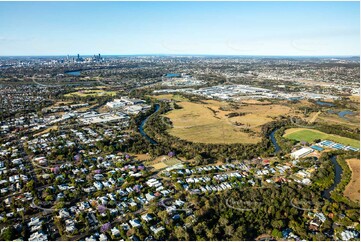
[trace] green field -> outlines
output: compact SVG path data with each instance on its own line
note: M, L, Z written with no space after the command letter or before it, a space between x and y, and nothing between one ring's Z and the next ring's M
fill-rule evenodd
M328 134L317 130L302 128L292 128L286 130L284 136L286 138L295 140L300 141L305 141L310 143L317 139L325 140L329 140L346 145L349 145L355 147L359 147L360 145L360 141L358 140L348 138L332 134Z
M113 91L100 90L97 89L95 90L81 90L74 92L63 95L66 97L77 96L83 97L90 96L95 96L99 97L100 96L104 96L108 95L111 96L115 96L117 92Z

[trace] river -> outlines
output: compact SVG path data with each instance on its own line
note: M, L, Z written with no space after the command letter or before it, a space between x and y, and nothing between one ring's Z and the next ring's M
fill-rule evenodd
M337 160L337 156L335 155L333 155L330 159L334 167L334 172L335 174L334 181L333 185L329 188L323 191L322 190L321 196L329 200L333 200L331 198L331 194L330 194L337 186L341 181L342 175L342 167L338 164Z
M141 123L139 127L138 128L138 129L142 136L146 138L150 143L156 145L157 143L156 141L151 138L145 133L144 128L145 125L150 116L157 112L159 110L160 106L159 104L155 104L155 111L144 119Z
M281 149L277 142L276 138L274 137L275 133L278 129L277 127L276 129L275 129L270 133L269 137L275 149L274 154L274 155L278 153L280 150L281 152Z
M348 120L348 118L344 116L347 115L353 115L354 113L352 111L348 110L344 110L340 112L339 111L338 116L346 120Z
M336 105L334 104L329 102L317 101L316 102L317 104L322 106L326 106L333 107Z

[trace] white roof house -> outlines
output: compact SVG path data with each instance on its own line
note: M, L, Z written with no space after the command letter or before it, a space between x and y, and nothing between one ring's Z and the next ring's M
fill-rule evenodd
M313 149L309 147L304 147L296 151L291 153L291 158L296 159L298 159L307 155L313 152Z

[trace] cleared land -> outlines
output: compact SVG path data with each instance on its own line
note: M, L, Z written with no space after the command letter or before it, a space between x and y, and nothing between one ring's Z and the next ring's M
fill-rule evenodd
M111 91L101 90L95 89L97 90L81 90L74 92L63 95L66 97L75 96L85 97L88 96L104 96L108 95L111 96L115 96L116 94L116 92L115 91Z
M41 135L45 134L53 130L53 131L58 130L58 126L56 125L54 125L38 133L34 134L35 137Z
M163 94L161 95L151 96L159 100L162 99L167 99L177 101L189 101L189 100L181 95L175 94Z
M167 156L160 156L158 157L152 161L146 163L146 165L147 165L151 166L157 170L159 170L171 166L182 163L182 161L178 159L173 157L174 158L170 158Z
M250 104L233 106L226 102L222 102L213 100L203 100L203 103L196 103L187 101L183 101L176 103L183 108L174 110L164 115L172 121L173 128L168 129L169 134L191 142L206 143L223 143L227 144L236 143L258 143L261 139L260 133L261 126L275 119L279 116L289 114L290 108L286 106L275 104L268 105L260 104ZM233 118L228 116L233 113L236 114ZM173 97L167 97L170 99Z
M344 195L353 201L360 201L360 160L355 158L354 159L350 159L346 160L352 172L352 176L350 181L348 185L346 187L344 193Z
M135 156L136 158L137 159L143 161L149 161L151 158L149 154L138 154L130 153L131 156Z
M318 117L321 113L321 111L319 111L313 115L309 121L309 123L314 123Z
M324 139L329 140L346 145L349 145L355 147L359 147L360 145L360 141L358 140L348 138L332 134L328 134L317 130L312 129L300 128L292 128L286 130L284 136L285 138L292 139L300 141L312 142L316 139Z

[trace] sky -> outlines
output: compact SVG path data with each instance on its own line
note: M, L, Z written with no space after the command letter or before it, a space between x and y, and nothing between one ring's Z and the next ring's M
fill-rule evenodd
M23 55L90 55L99 53L103 55L171 54L218 55L262 55L285 56L358 56L360 52L360 2L0 2L0 56Z

